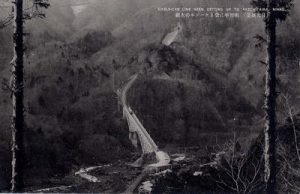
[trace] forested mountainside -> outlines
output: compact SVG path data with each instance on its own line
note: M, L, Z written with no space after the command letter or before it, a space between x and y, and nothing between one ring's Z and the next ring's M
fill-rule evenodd
M262 128L263 110L264 65L257 61L265 59L264 49L255 47L256 41L253 37L264 32L262 21L244 18L236 19L182 19L178 21L173 14L158 12L156 7L205 6L208 2L222 7L217 0L164 1L116 0L93 0L79 13L74 13L73 1L52 0L50 8L46 12L46 18L27 21L25 30L30 34L26 38L25 70L26 172L31 178L26 180L28 185L46 184L50 177L63 176L82 166L108 162L129 156L133 149L128 139L128 126L122 118L122 111L118 110L117 90L133 74L143 72L147 76L141 77L129 93L129 102L149 132L162 148L170 143L179 146L204 142L211 143L215 138L210 134L226 134L218 141L223 141L234 131L255 137ZM298 99L300 90L298 86L300 81L299 66L299 52L290 52L300 50L300 29L299 12L293 11L286 22L278 26L278 45L279 87L281 93L291 95L290 104L299 109ZM11 34L12 26L0 31L0 76L1 82L0 107L0 189L8 188L10 172L10 119L11 111L9 87L10 71L9 62L12 56ZM175 27L179 21L183 24L183 30L178 41L171 48L160 45L163 36ZM279 120L283 121L286 116L283 101L279 101ZM230 6L250 6L247 0L234 0ZM0 11L0 16L4 18L4 13ZM299 7L298 2L294 5Z

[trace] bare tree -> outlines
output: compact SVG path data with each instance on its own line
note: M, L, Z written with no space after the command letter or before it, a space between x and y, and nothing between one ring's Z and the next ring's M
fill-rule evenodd
M293 132L295 148L298 160L300 163L300 156L298 142L298 136L295 123L294 118L294 110L295 110L293 106L290 104L290 100L291 96L287 94L283 94L281 95L284 101L286 112L286 113L291 121L292 126L293 128Z
M23 20L27 20L38 17L40 18L44 18L45 16L45 14L41 11L40 7L47 8L51 5L48 2L48 0L27 0L32 2L31 6L23 8ZM14 16L14 12L16 1L12 0L13 5L12 12L8 14L5 18L0 20L0 29L2 29L9 26L15 22ZM7 9L9 6L5 4L3 5L0 4L0 8L5 9ZM9 0L5 0L8 2Z
M299 162L294 160L293 156L291 156L291 155L288 148L282 144L278 144L278 156L279 154L281 160L279 166L280 164L279 172L278 172L280 184L280 188L279 188L282 193L300 193L300 164Z
M276 130L276 99L277 95L276 88L276 31L277 21L282 21L286 19L292 6L292 0L252 0L252 5L255 7L262 8L263 11L260 11L266 16L264 20L265 24L265 29L267 37L266 39L267 47L267 59L265 63L266 65L266 72L265 95L265 101L264 105L265 111L265 124L264 137L265 141L264 150L265 174L266 193L275 193L276 191ZM285 10L278 12L275 8L282 8Z
M217 186L225 191L229 191L228 190L239 193L252 193L260 190L263 182L261 179L261 172L262 168L263 160L262 156L252 157L248 157L246 153L243 153L238 150L238 138L234 137L233 141L228 142L221 146L221 150L223 150L223 155L219 162L217 162L217 167L220 171L220 172L215 180Z

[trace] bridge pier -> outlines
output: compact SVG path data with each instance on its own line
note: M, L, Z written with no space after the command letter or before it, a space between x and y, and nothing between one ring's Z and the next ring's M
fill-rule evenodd
M152 160L151 158L155 158L153 162L158 161L157 163L151 163L152 167L159 167L168 165L170 161L168 154L163 152L159 151L158 147L153 140L150 135L137 117L132 109L128 106L127 101L126 99L128 90L132 87L133 83L137 80L138 76L138 73L130 78L129 82L125 85L123 89L121 89L117 90L117 94L123 107L123 117L127 120L129 129L129 138L134 146L135 146L137 149L140 144L143 154L139 160L133 163L136 164L142 165ZM150 157L152 156L157 156L155 157Z
M134 147L137 149L138 147L138 136L136 132L129 132L129 139Z

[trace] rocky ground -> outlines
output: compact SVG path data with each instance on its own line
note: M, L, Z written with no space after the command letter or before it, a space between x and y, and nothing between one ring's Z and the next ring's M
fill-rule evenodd
M158 169L145 170L145 168L139 168L130 166L128 161L120 160L110 164L105 164L97 166L77 169L79 171L74 171L64 178L57 180L51 180L55 184L50 184L41 188L30 188L29 191L34 192L67 193L74 192L87 193L91 192L110 193L120 193L124 192L134 185L138 185L134 190L135 192L144 193L151 192L154 188L156 191L168 190L176 190L176 185L178 182L176 173L190 172L192 176L201 176L204 174L199 169L206 165L210 165L210 159L203 149L201 149L194 147L178 149L176 154L175 150L170 150L170 156L172 160L169 166ZM130 162L133 162L137 157L136 153L132 157ZM167 184L162 186L161 183Z

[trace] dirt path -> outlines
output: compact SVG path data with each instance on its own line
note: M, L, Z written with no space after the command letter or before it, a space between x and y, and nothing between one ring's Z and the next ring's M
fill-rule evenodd
M148 173L145 169L140 175L135 178L131 185L129 185L129 186L124 193L125 194L133 194L134 192L140 184L145 177L149 174L149 171Z

